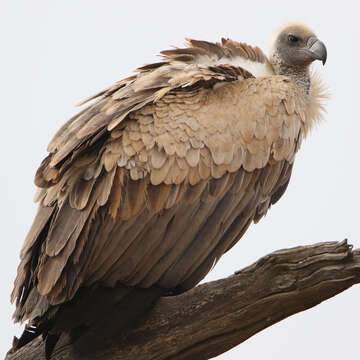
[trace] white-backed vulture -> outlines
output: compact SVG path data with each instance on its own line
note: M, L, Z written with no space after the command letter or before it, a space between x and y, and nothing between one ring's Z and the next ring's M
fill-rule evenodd
M316 59L326 62L326 47L308 27L298 23L286 25L278 31L268 57L258 48L224 38L218 43L189 40L186 48L162 51L163 61L138 68L134 74L86 100L91 103L60 128L48 146L49 155L42 162L36 174L38 212L21 251L21 259L11 299L16 302L15 321L28 321L27 330L16 346L21 346L33 336L43 333L48 339L47 357L61 331L72 332L106 318L116 319L126 327L162 295L181 293L197 285L210 270L216 261L238 241L251 223L259 221L284 192L289 182L295 155L312 125L322 117L324 92L318 79L311 74L310 65Z

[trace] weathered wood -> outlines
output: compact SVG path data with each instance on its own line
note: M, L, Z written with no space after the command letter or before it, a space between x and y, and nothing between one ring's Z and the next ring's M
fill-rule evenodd
M66 337L61 338L52 356L53 360L68 359L108 360L113 359L131 360L160 359L207 359L218 355L243 342L258 332L291 315L310 308L360 282L360 250L352 251L352 247L344 241L318 244L277 251L262 258L252 265L227 278L201 285L179 296L162 298L142 323L115 340L110 339L104 350L83 356L76 353L76 345L70 345ZM6 360L44 359L44 345L42 340L38 338L15 353L7 355Z

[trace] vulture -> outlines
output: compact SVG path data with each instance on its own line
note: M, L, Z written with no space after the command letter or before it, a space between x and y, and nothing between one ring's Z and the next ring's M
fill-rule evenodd
M42 162L35 175L35 183L38 189L35 198L39 205L37 214L23 245L11 300L16 302L15 322L27 322L23 335L14 342L17 349L40 334L45 338L45 351L48 359L61 333L78 336L93 326L105 327L108 322L116 322L118 329L126 329L140 319L162 296L176 295L195 287L223 255L237 243L252 222L257 223L285 192L289 182L296 153L316 122L323 117L325 92L322 82L310 68L314 60L326 61L326 47L306 25L292 22L280 28L275 35L268 58L259 48L224 38L217 43L188 39L186 47L162 51L162 61L138 68L135 73L84 101L88 105L59 129L48 146L48 155Z

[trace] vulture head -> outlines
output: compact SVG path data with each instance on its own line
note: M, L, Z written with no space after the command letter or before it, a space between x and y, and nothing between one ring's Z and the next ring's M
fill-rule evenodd
M285 26L277 31L271 52L271 61L277 74L282 74L285 69L289 70L289 67L306 68L315 60L321 60L324 65L327 57L327 51L324 43L319 40L311 29L302 24L297 23L293 23Z

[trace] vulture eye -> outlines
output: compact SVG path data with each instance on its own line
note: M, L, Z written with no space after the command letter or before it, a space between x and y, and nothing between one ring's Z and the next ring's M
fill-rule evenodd
M298 42L299 40L299 38L295 36L290 34L289 36L288 34L288 41L294 43Z

